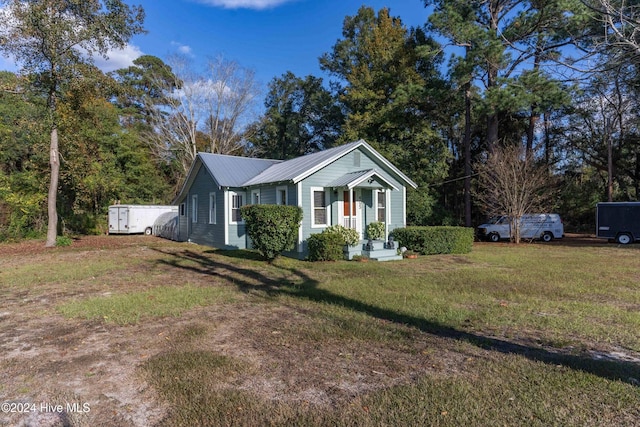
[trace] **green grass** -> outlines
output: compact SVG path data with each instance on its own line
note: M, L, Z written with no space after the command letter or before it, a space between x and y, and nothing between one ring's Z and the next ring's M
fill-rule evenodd
M71 318L83 318L89 320L102 320L123 325L136 323L143 319L152 317L179 316L185 311L198 306L202 306L232 301L232 297L227 289L212 287L196 287L188 285L182 287L170 286L162 286L146 291L131 292L70 301L59 306L58 311L65 316Z
M168 244L133 258L105 251L81 265L70 257L48 262L49 276L26 262L17 269L26 276L19 288L31 291L63 284L66 291L77 289L56 306L64 316L122 325L146 322L167 322L199 306L199 313L217 313L224 305L220 323L243 322L236 328L238 347L226 351L218 346L217 325L197 318L191 319L164 344L165 348L140 364L142 374L171 408L163 425L305 425L336 426L423 425L448 426L522 425L539 426L589 425L608 426L640 425L640 364L636 361L592 358L590 351L640 353L640 245L575 247L558 244L476 245L470 254L429 256L389 263L328 262L315 264L281 257L269 265L247 251L217 251L195 245ZM395 381L372 383L356 391L340 392L328 385L372 367L346 364L354 373L339 367L348 357L355 361L369 357L397 376ZM11 294L21 274L5 270L0 273L0 285ZM250 388L250 384L278 384L277 394ZM304 390L324 395L329 404L305 399ZM84 287L93 282L104 284L84 293ZM252 314L266 316L263 321L254 320ZM325 361L307 364L307 359Z

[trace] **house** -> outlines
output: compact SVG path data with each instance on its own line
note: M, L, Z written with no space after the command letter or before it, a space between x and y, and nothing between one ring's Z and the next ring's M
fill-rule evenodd
M356 229L364 240L366 225L375 221L385 222L387 232L406 225L406 187L416 188L416 184L362 139L348 144L285 161L250 158L204 153L198 154L174 203L179 205L178 240L188 241L223 249L248 248L250 244L240 213L240 207L246 204L285 204L302 206L303 218L299 231L296 249L289 255L303 258L306 254L306 240L312 234L322 232L327 226L339 224Z

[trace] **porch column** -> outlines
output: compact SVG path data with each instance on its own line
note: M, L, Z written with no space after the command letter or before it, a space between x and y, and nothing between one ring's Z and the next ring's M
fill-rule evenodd
M353 219L354 196L353 188L350 188L349 191L349 208L348 206L349 212L349 228L355 229Z

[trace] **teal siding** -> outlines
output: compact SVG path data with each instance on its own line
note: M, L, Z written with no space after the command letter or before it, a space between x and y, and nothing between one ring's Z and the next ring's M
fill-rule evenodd
M200 168L198 171L188 192L185 196L186 208L186 221L188 224L188 232L189 240L196 243L216 247L224 247L224 193L220 190L211 176L204 168ZM215 224L209 224L209 194L214 192L216 200ZM193 195L197 195L198 199L197 210L197 222L192 222L193 202Z
M392 184L399 190L390 190L389 208L391 213L389 231L404 224L403 209L403 196L402 192L403 184L394 177L381 163L377 163L373 158L368 157L366 153L358 149L351 152L302 181L302 204L304 213L303 224L303 238L304 242L312 234L323 232L323 228L313 228L311 222L311 187L324 187L347 173L370 169L376 169L383 178ZM364 205L362 226L364 231L367 224L376 220L376 214L372 189L366 188L361 188L362 196L362 201ZM343 188L334 192L334 188L326 188L330 195L330 203L331 203L329 224L338 224L340 210L344 208L339 202ZM359 159L359 166L357 166L357 155Z
M252 190L260 190L260 204L276 204L280 196L278 188L287 187L287 204L302 206L303 216L300 237L303 245L287 255L301 257L306 255L306 241L311 234L322 232L325 227L312 227L312 188L325 189L328 199L329 207L327 211L329 225L340 224L344 206L341 201L346 187L334 188L327 186L333 183L348 182L344 179L346 174L359 175L352 173L374 169L381 179L395 186L398 190L390 190L387 207L388 231L404 226L404 214L403 183L395 178L395 173L359 147L295 184L276 183L244 188L231 188L219 189L218 185L206 168L196 164L183 193L176 202L185 204L185 215L181 215L179 219L181 240L188 240L201 244L219 248L246 248L250 244L244 223L231 224L230 192L242 194L244 206L252 202ZM363 236L367 224L377 220L377 213L373 187L376 183L363 182L357 187L362 205L361 231ZM209 195L213 191L216 196L216 224L209 224ZM198 217L196 222L191 221L193 196L198 195Z

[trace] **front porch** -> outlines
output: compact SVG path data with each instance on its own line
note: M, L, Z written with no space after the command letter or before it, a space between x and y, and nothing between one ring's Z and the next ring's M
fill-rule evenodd
M369 259L373 261L384 261L401 260L402 256L398 254L398 248L387 248L387 242L380 240L372 240L370 244L368 240L362 240L355 246L347 246L344 251L345 259L352 260L354 256L361 256Z

